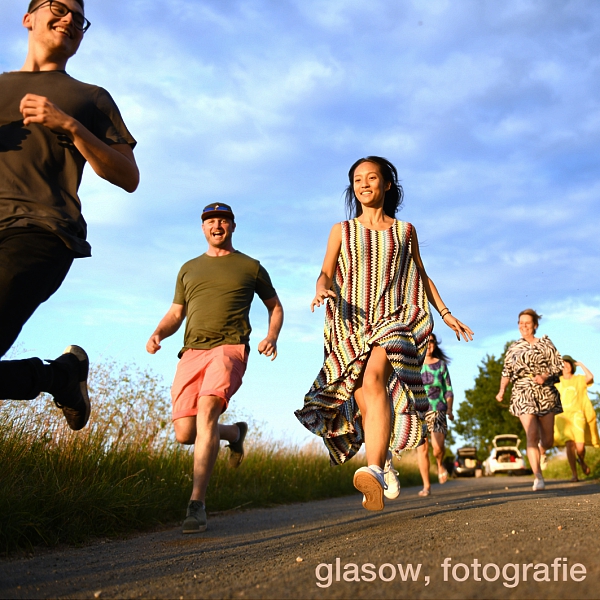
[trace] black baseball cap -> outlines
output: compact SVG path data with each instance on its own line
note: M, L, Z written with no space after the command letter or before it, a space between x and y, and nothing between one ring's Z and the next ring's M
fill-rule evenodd
M211 203L204 208L202 212L202 221L205 221L206 219L218 217L224 217L233 220L235 219L233 212L230 206L226 204L220 203Z

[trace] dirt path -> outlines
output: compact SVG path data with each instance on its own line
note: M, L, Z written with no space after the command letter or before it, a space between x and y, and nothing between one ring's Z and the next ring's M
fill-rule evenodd
M417 496L418 488L409 488L382 513L369 513L361 508L359 496L222 515L210 518L207 533L184 537L177 528L120 541L101 542L82 548L42 554L31 558L0 562L0 597L5 598L151 598L573 598L600 599L600 485L551 481L545 492L531 493L531 477L450 480L445 486L433 485L433 495L424 499Z

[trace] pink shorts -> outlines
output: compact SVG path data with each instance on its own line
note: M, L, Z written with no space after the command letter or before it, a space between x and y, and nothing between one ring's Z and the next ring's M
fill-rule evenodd
M189 349L184 352L178 364L176 373L171 390L172 404L172 420L196 415L198 411L197 403L199 398L203 396L216 396L223 399L223 412L227 409L229 401L241 385L248 358L248 353L244 344L238 345L222 345L209 350Z

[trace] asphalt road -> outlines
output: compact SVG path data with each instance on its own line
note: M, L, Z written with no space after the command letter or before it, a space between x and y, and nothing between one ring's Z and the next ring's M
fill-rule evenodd
M492 478L452 480L443 486L433 485L430 498L417 497L418 488L405 489L398 500L389 502L382 513L370 513L361 508L360 496L217 515L210 518L208 532L184 537L178 527L117 541L101 540L82 548L35 552L32 557L0 561L0 598L446 598L570 598L600 599L600 486L596 483L550 482L544 492L531 492L531 477L498 477Z

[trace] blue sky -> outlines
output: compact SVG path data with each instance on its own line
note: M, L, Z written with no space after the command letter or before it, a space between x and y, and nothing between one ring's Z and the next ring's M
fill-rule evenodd
M67 70L74 77L109 89L138 143L136 155L141 171L141 186L132 196L108 185L87 169L80 191L94 258L77 261L62 289L26 324L17 352L54 358L68 342L83 345L95 361L108 357L150 368L171 383L183 335L171 337L155 357L145 354L144 344L171 302L178 266L206 249L198 215L205 204L219 200L234 206L238 224L234 246L261 260L270 273L287 312L278 359L272 363L252 351L246 381L231 405L265 423L276 437L301 442L309 437L293 416L321 366L323 314L308 311L331 224L344 218L342 196L349 166L362 155L384 155L397 165L405 191L405 205L399 217L416 225L426 267L450 310L476 332L473 344L458 343L438 318L435 329L453 360L451 371L458 402L472 383L485 353L499 354L506 341L517 338L517 312L531 306L544 315L539 333L547 333L559 349L584 362L600 378L600 241L598 221L600 210L600 10L594 0L540 2L524 0L397 1L319 0L185 0L88 0L86 14L93 24ZM20 69L26 53L26 31L19 25L26 2L2 1L0 70ZM254 349L266 330L266 312L258 299L252 311Z

